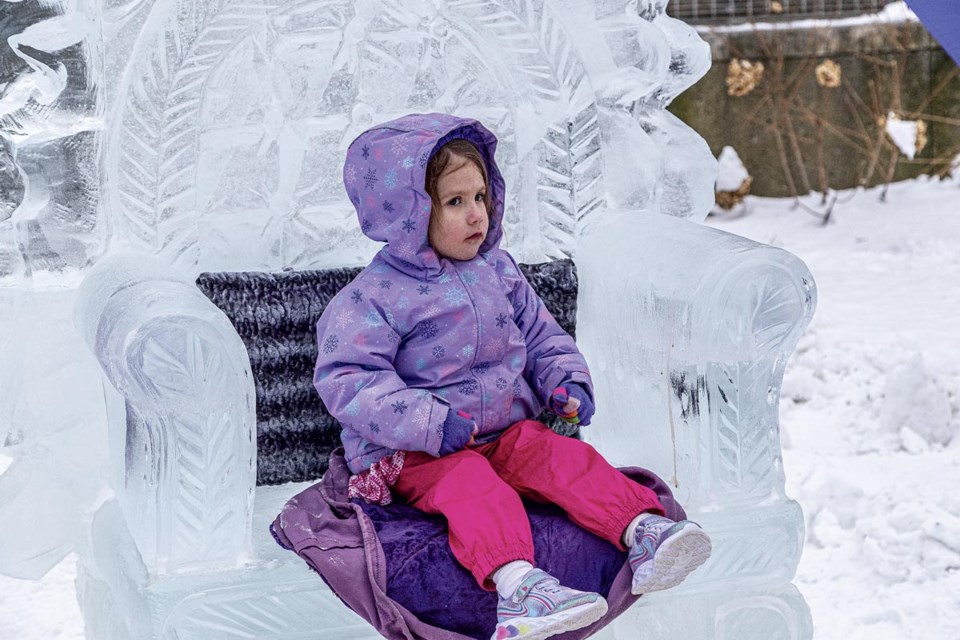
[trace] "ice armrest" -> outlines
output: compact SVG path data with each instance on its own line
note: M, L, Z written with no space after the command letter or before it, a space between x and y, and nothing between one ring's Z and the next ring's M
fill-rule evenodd
M597 389L597 413L594 426L583 433L615 463L648 466L670 481L682 503L697 513L729 507L772 504L785 499L779 435L778 402L784 366L813 313L816 299L815 283L803 262L789 252L697 224L664 215L607 210L586 231L576 259L580 280L578 307L578 340L589 361Z
M78 328L96 357L110 385L105 385L110 415L109 431L113 485L131 531L150 573L159 575L238 565L245 560L250 544L250 526L256 477L256 433L255 392L246 349L227 318L189 280L174 273L169 266L147 255L118 255L103 260L87 275L80 289L76 313Z

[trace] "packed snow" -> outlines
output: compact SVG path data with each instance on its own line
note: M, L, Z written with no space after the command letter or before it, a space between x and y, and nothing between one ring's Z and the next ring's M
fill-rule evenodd
M887 115L885 129L889 137L905 156L912 160L918 151L918 147L919 121L913 120L901 120L892 111Z
M750 176L742 162L736 150L730 146L724 146L718 158L718 172L716 184L716 191L734 192L740 189L743 184Z
M960 637L960 499L954 487L960 471L960 343L956 318L960 317L960 180L939 181L927 178L891 185L882 203L880 188L842 193L827 226L788 199L748 198L736 217L709 218L710 226L788 249L806 261L818 283L819 303L816 315L786 370L781 401L782 436L789 494L799 500L806 514L807 538L796 582L812 608L818 640L946 640ZM0 637L27 640L80 640L84 633L74 591L75 557L71 555L40 582L30 582L0 577ZM803 202L813 208L819 200L812 196ZM10 463L0 458L0 472Z

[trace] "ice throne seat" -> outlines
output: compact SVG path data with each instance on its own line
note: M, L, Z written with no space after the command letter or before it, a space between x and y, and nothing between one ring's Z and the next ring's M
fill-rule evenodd
M247 274L245 287L224 287L231 275L209 273L194 283L153 258L126 254L106 258L91 271L81 288L77 323L105 373L114 496L98 507L81 560L78 587L89 639L373 638L377 635L293 555L277 547L266 529L285 501L320 474L337 431L325 428L308 377L288 378L313 362L315 345L283 336L295 326L310 335L319 309L294 301L320 298L296 295L296 287L324 287L335 293L356 271L333 270L316 277L301 273ZM594 370L599 412L585 436L618 465L646 466L667 479L678 498L715 538L715 555L691 580L675 590L643 598L597 637L634 639L639 624L648 638L672 637L679 630L694 638L810 638L811 622L803 599L791 584L802 546L802 518L798 505L784 495L776 408L783 367L814 310L816 289L803 263L787 252L669 216L609 210L587 231L576 259L580 283L576 321L578 340ZM246 309L231 320L205 294L225 306ZM574 301L561 299L553 311L569 317ZM256 348L240 339L252 328L261 336ZM254 377L250 362L273 375Z

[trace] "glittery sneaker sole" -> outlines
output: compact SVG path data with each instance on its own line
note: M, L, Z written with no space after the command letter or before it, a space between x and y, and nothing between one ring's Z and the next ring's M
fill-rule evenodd
M692 572L707 561L712 551L712 546L709 536L695 523L690 522L679 532L666 539L657 549L654 556L654 570L648 579L639 584L634 580L631 592L636 595L668 589L679 584Z

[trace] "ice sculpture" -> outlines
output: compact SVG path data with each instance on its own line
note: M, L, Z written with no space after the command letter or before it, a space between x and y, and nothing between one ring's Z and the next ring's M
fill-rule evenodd
M2 42L0 73L0 187L0 445L16 461L0 478L0 508L4 522L33 521L35 530L7 526L0 529L0 571L17 577L38 577L68 554L81 530L82 517L103 484L98 471L104 464L105 449L87 444L104 440L103 407L94 399L101 394L96 365L73 329L72 309L79 272L103 254L106 241L105 225L98 209L101 184L97 159L103 125L100 95L99 47L90 39L93 7L86 4L26 3L1 2L0 7Z
M0 529L0 572L25 577L40 576L75 546L82 552L78 587L90 639L287 636L322 630L326 637L363 637L366 627L311 574L263 537L263 524L295 488L253 488L253 391L236 335L190 284L200 271L293 269L362 264L376 249L361 236L339 180L342 159L349 140L373 123L412 111L447 111L478 118L500 135L499 161L508 184L507 247L523 262L574 255L584 279L580 338L594 363L607 417L619 426L597 434L597 445L619 462L647 462L630 444L636 429L654 429L664 446L649 461L717 532L721 547L703 577L673 594L646 599L607 634L630 639L639 617L652 637L665 636L683 620L695 637L810 637L809 614L790 580L798 560L801 531L797 507L782 494L776 404L782 368L813 308L814 288L804 267L790 255L697 226L712 204L715 162L702 139L663 109L709 67L709 49L688 26L664 15L665 0L245 0L134 0L105 3L64 0L45 4L1 2L3 42L0 185L0 445L16 461L0 478L0 522L34 521L32 530ZM640 422L614 399L625 384L656 407ZM594 315L599 295L619 331ZM734 536L734 525L750 522L751 538ZM78 332L69 320L83 280L77 316ZM624 276L606 284L602 276L615 269Z
M596 420L605 426L584 435L613 462L625 465L638 459L669 481L677 497L709 529L717 550L702 572L662 597L645 598L613 626L629 638L628 628L662 628L664 638L681 626L692 637L739 638L797 638L812 633L801 596L789 583L802 549L803 517L798 504L786 498L777 426L780 382L787 359L816 304L813 280L800 259L776 249L701 226L694 235L686 225L670 217L609 209L585 235L577 257L580 275L578 342L589 360L598 390ZM636 439L635 433L658 434Z

